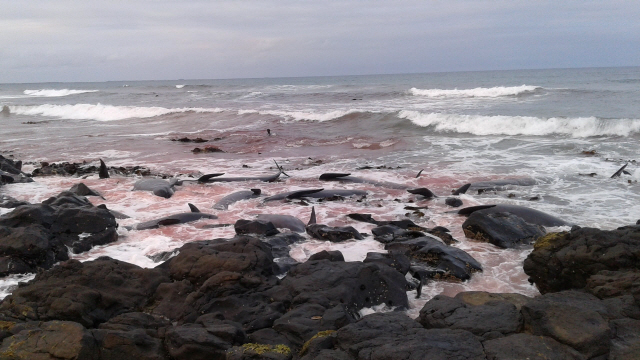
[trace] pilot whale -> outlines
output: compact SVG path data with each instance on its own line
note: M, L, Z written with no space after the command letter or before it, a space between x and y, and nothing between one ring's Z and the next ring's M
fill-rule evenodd
M201 219L215 219L219 218L216 215L203 213L193 204L189 203L189 206L192 212L186 213L180 213L163 217L155 220L152 220L136 224L132 226L125 226L125 229L130 230L141 230L154 229L163 226L186 223L195 221Z

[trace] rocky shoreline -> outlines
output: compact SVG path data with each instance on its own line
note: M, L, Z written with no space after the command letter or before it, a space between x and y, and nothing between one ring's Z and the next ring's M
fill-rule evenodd
M469 235L485 242L495 238L502 247L533 243L534 250L524 262L524 270L543 295L532 298L523 295L465 291L453 297L437 295L426 303L415 320L404 312L410 304L406 292L432 280L464 281L483 269L470 255L454 246L445 229L423 229L409 221L379 222L372 232L375 239L385 244L388 253L369 253L364 262L345 262L341 252L319 252L302 264L287 257L289 246L302 238L291 232L278 233L270 222L236 223L236 237L192 242L175 250L174 255L155 268L143 268L107 257L85 262L68 259L68 251L81 252L117 239L115 216L103 206L95 207L85 198L89 193L69 190L38 204L22 204L0 218L0 269L3 275L38 271L36 278L21 285L0 303L0 359L491 359L636 359L640 357L640 226L628 226L609 231L574 226L571 231L541 235L539 226L522 221L519 217L488 214L473 224L491 223L491 229L468 225ZM321 236L331 241L342 241L362 234L325 226ZM389 311L363 316L360 310L382 305ZM313 223L305 230L311 235L319 233Z

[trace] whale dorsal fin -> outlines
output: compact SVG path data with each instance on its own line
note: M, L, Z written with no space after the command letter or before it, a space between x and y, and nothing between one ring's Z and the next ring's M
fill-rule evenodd
M438 197L434 194L429 189L425 188L418 188L416 189L408 189L407 191L410 193L424 196L425 198L429 198Z
M470 188L471 184L469 183L467 183L453 192L452 195L456 195L465 194L468 189Z
M218 177L224 175L224 173L214 173L212 174L208 174L204 175L197 179L198 182L206 182L210 179L214 177Z
M254 189L250 189L250 191L252 191L254 195L259 196L257 195L261 195L261 189L257 189L258 188Z
M99 178L103 179L105 178L109 178L109 175L108 170L106 165L102 159L99 159L100 161Z
M188 203L189 208L190 206L191 212L198 213L201 211L194 205L190 203Z
M342 177L346 177L352 174L348 173L322 173L324 174L320 175L319 180L330 180L337 179Z
M424 170L425 169L422 169L417 173L416 178L419 178L421 174Z
M316 220L315 207L312 207L312 211L310 217L310 219L307 225L309 225L316 224Z

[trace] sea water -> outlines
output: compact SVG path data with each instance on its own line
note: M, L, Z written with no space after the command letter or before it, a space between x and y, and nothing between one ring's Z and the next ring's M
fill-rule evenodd
M532 248L504 250L465 238L460 225L465 220L443 202L452 190L468 182L517 178L534 178L537 184L478 194L473 192L460 196L466 206L499 203L523 205L552 214L573 224L609 229L634 223L640 218L639 151L640 117L640 67L626 68L601 68L263 79L136 81L84 83L0 84L0 154L25 161L25 171L39 167L40 162L84 162L96 164L100 157L110 166L146 166L155 172L186 177L222 171L230 176L256 176L276 173L275 159L290 176L275 183L225 183L201 185L185 182L170 200L131 190L137 178L113 176L109 179L62 177L37 177L34 183L1 186L0 193L35 203L66 190L81 181L103 194L105 200L90 197L91 201L132 216L119 222L122 226L188 210L187 202L218 215L219 219L141 231L125 231L121 225L119 241L72 257L84 261L105 255L146 267L158 265L146 256L174 249L186 242L233 236L233 228L205 228L207 224L230 223L262 213L290 214L306 222L311 208L296 202L262 202L260 198L232 204L226 212L210 209L215 202L233 191L258 187L267 195L298 189L319 188L368 190L367 199L314 202L320 224L353 226L368 233L374 225L355 222L344 216L349 213L370 213L379 220L393 220L408 217L425 227L446 226L460 243L455 244L479 260L485 270L464 283L430 282L408 313L415 316L424 302L440 293L451 295L467 290L515 292L531 296L539 294L522 270L522 263ZM312 239L292 247L290 256L304 262L311 254L325 249L342 251L347 261L361 261L369 251L385 252L383 245L371 239L333 244ZM317 180L322 172L345 172L362 177L429 188L440 197L428 201L402 191L361 184L324 183ZM1 280L4 295L18 280L29 279L28 275ZM214 145L225 152L193 154L193 148ZM211 140L201 145L170 140L183 137ZM423 216L404 209L406 205L428 207ZM626 163L628 173L613 179L611 175Z

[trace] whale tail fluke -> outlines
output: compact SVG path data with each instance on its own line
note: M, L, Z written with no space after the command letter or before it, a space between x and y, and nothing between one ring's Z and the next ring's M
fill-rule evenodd
M425 169L422 169L417 173L416 178L419 178L421 174L424 170Z
M275 160L275 159L273 160L278 170L284 175L288 177L291 177L284 171L283 167L278 164Z
M612 178L619 177L623 172L627 166L629 164L627 163L626 162L624 166L623 166L610 177Z

